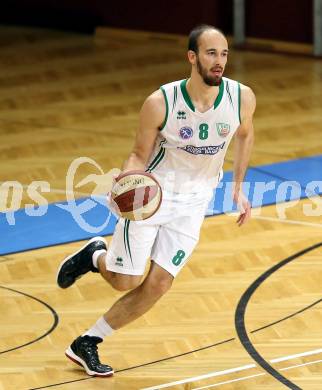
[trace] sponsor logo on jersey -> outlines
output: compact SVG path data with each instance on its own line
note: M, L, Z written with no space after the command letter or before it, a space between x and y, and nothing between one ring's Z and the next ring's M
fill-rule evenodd
M224 148L225 144L225 142L223 142L223 143L219 145L203 146L199 147L191 145L188 145L184 147L178 147L178 148L187 152L194 155L214 155Z
M177 114L177 119L186 119L186 112L182 111L178 111Z
M216 123L216 126L218 134L221 137L226 137L230 132L230 125L225 123Z
M184 127L183 127L179 130L179 134L182 139L188 139L192 137L193 136L193 132L192 128L186 126Z

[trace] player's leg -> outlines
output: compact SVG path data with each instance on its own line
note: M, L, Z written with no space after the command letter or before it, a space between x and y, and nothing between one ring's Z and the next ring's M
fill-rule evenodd
M99 272L93 261L93 257L94 253L98 254L99 253L106 252L107 248L107 244L104 238L100 237L94 237L78 250L65 258L61 263L58 269L57 276L57 283L60 287L65 289L69 287L78 279L84 275L89 272Z
M154 262L152 262L149 272L143 283L117 300L107 313L102 317L83 335L77 338L66 351L66 356L76 363L81 364L89 375L102 376L109 376L113 374L113 370L110 366L102 364L99 359L97 349L97 344L102 342L106 336L112 335L113 331L122 327L138 318L148 311L170 288L174 279L172 275Z
M170 288L175 277L186 263L198 242L201 224L204 218L204 213L205 205L202 203L197 205L193 212L189 206L186 214L165 225L160 226L152 250L152 260L149 272L142 284L126 294L117 301L104 316L104 320L115 330L124 326L146 313Z
M204 208L194 207L197 205L188 205L186 214L174 220L171 216L169 226L148 226L122 221L118 225L112 241L111 247L106 255L98 249L93 256L98 262L98 266L103 277L111 283L111 272L115 273L114 280L114 286L124 290L128 283L134 283L132 277L138 277L143 275L146 262L141 260L146 258L150 252L153 243L152 258L154 259L147 277L142 284L119 299L104 316L99 319L84 335L75 340L66 352L68 357L81 363L90 375L111 375L112 369L108 366L103 366L104 373L100 373L102 366L99 361L96 344L102 341L104 337L112 334L114 329L118 329L139 317L150 309L170 288L174 277L182 267L193 250L198 240L200 227L203 219ZM87 370L86 365L90 364L94 360L94 370ZM89 342L93 343L91 349L86 351Z
M98 325L101 339L111 334L113 330L119 329L138 318L151 309L156 302L169 290L175 277L186 263L198 242L201 224L204 218L205 202L201 202L192 208L190 205L182 215L166 224L159 227L154 243L151 256L153 260L148 274L143 283L119 299L98 322L91 331L96 331L95 327ZM122 248L115 246L104 259L103 255L99 260L100 267L105 267L114 270L118 265L114 262L117 257L117 253L122 253ZM133 231L130 230L128 252L139 253L139 242L144 239L144 235L141 230L136 231L135 224ZM127 261L120 268L130 273L130 262L126 256ZM121 281L124 275L117 273L118 280ZM135 254L130 261L136 263ZM133 273L139 272L140 267L137 271L134 268ZM88 334L98 335L98 333L90 333ZM108 258L107 264L103 263ZM135 246L135 242L130 243L138 239Z
M110 271L106 269L106 262L105 257L107 256L103 254L99 258L97 263L98 265L98 269L101 275L115 290L122 291L126 291L131 290L138 286L141 283L143 275L131 275L121 274L116 272Z
M57 274L57 283L62 288L68 288L78 279L90 271L98 273L114 288L121 291L132 289L139 285L144 271L147 259L149 257L151 248L158 229L154 226L149 226L139 225L135 227L136 222L131 222L131 229L129 220L120 219L116 227L109 250L107 244L103 237L94 237L78 250L67 257L60 264ZM131 250L135 251L136 263L134 268ZM135 230L135 236L133 233L133 226Z
M114 304L104 316L105 321L115 330L116 330L124 326L138 318L147 312L171 287L174 277L167 271L152 261L148 275L140 285L123 296L117 301Z
M78 279L89 272L100 273L103 278L114 288L120 291L130 290L138 286L142 278L142 275L127 275L119 274L115 272L107 270L105 264L105 257L107 253L107 243L103 237L95 237L90 240L82 247L77 251L65 258L60 265L57 274L57 284L63 289L70 287Z
M115 288L119 290L126 290L136 288L137 292L130 295L127 294L116 303L117 308L113 309L112 313L118 312L122 322L127 323L131 321L138 316L134 317L128 305L132 300L132 295L139 294L140 288L138 287L145 270L146 263L150 254L158 230L158 226L154 225L137 224L126 220L121 219L117 225L108 251L97 244L94 248L88 247L79 251L76 258L74 253L75 263L82 264L86 262L97 268L102 276L107 281ZM97 350L97 344L103 341L105 337L112 334L115 326L120 327L113 319L111 324L102 315L90 329L76 339L66 351L66 356L75 362L81 364L89 375L104 376L108 376L113 374L113 369L106 365L101 365ZM120 301L124 301L125 311L122 312ZM135 309L139 313L143 310L140 306ZM79 257L86 257L87 260L80 260ZM76 269L76 265L70 265L70 268ZM126 310L130 311L127 319ZM64 270L67 266L63 266L60 270ZM74 280L76 280L75 275L76 270L73 274ZM71 261L70 258L67 263Z

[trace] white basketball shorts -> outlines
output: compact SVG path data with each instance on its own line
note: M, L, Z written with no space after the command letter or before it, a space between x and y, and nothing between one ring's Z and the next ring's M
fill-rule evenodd
M106 257L106 268L113 272L130 275L143 275L149 258L166 270L175 277L186 263L194 249L199 239L200 230L205 214L207 207L212 196L212 191L208 191L198 194L188 194L170 193L163 190L163 197L161 205L158 211L151 217L143 221L131 221L126 219L120 218L118 222L109 248Z

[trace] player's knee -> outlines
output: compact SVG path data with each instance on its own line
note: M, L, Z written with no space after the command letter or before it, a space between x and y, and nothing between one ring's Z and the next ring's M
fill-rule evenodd
M110 284L111 284L113 288L119 291L126 291L131 290L137 287L141 282L141 275L140 277L134 276L125 276L121 275L115 276L110 279Z
M171 288L173 280L173 277L169 275L170 276L162 277L150 278L147 282L145 286L145 287L148 291L149 296L154 296L152 297L158 298L162 296Z

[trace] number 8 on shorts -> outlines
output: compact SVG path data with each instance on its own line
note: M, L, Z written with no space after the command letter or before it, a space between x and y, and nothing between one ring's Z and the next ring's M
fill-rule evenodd
M182 250L178 250L176 255L173 257L172 262L175 266L179 266L184 258L185 256L185 252Z

